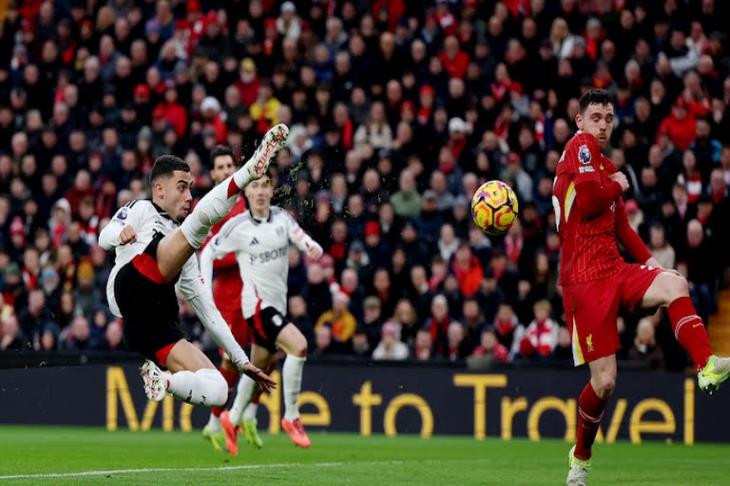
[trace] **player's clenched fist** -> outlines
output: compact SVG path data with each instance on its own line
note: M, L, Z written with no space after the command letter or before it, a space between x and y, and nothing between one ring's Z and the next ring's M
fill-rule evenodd
M136 233L134 229L131 225L126 225L122 230L119 236L121 245L125 245L129 243L132 243L136 241Z
M629 183L627 178L624 173L619 171L610 175L609 178L614 181L618 182L621 187L623 193L629 189Z
M314 242L309 242L307 249L307 257L311 260L316 261L321 257L323 253L323 249L318 243Z

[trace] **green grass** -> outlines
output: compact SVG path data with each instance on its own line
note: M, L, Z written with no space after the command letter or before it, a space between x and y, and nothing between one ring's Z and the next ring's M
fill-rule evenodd
M569 445L561 441L549 440L537 443L521 440L506 442L496 439L481 441L459 437L442 437L425 440L410 436L364 438L350 434L312 433L313 448L309 450L295 449L284 435L264 436L265 448L257 451L241 443L241 456L233 458L213 451L198 432L109 432L95 428L0 426L0 484L174 484L251 484L256 483L310 485L340 484L365 485L415 484L419 485L524 484L564 484ZM705 485L730 484L730 445L699 444L691 447L676 444L648 443L637 446L620 443L597 446L591 485ZM88 475L43 477L37 475L81 473ZM26 476L9 480L10 475ZM87 472L108 471L101 474Z

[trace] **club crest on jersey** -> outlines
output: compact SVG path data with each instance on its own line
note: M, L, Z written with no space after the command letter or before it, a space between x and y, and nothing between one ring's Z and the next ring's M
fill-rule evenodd
M580 163L585 165L590 163L591 161L591 154L589 149L586 144L579 146L578 157Z

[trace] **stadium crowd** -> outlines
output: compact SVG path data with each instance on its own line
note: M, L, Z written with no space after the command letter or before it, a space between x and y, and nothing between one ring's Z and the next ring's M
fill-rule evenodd
M263 133L275 122L291 126L290 145L279 153L277 199L327 251L323 260L307 263L297 251L290 251L289 315L308 337L312 356L347 354L377 359L464 360L475 366L492 362L544 361L571 362L570 336L563 321L557 273L559 243L551 201L552 180L564 145L572 134L580 93L593 86L615 94L617 121L609 157L628 177L632 188L626 199L631 221L661 264L689 276L693 300L705 320L712 314L730 249L730 91L727 8L722 1L538 0L343 1L125 0L11 1L0 19L0 350L114 350L123 348L121 324L108 313L104 289L113 260L96 243L97 235L117 208L145 194L145 177L157 155L173 152L191 164L197 197L211 187L209 152L217 144L229 144L240 157L250 154ZM624 357L657 368L682 368L686 359L660 314L619 321ZM520 199L520 218L505 237L490 239L471 224L469 198L483 180L507 180ZM181 320L189 335L203 347L213 347L191 309L183 304Z

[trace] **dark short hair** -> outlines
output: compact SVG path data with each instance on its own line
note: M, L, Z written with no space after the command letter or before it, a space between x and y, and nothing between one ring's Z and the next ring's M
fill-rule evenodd
M174 171L179 171L190 172L190 168L188 164L179 157L171 154L165 154L157 158L150 172L149 181L153 182L162 177L168 177L172 175Z
M603 89L590 89L581 96L579 100L580 112L583 113L589 105L594 104L605 105L609 104L613 106L614 102L612 95L607 91Z
M219 145L214 146L210 153L210 159L211 165L217 157L225 156L229 156L234 160L233 150L228 146L219 144Z

